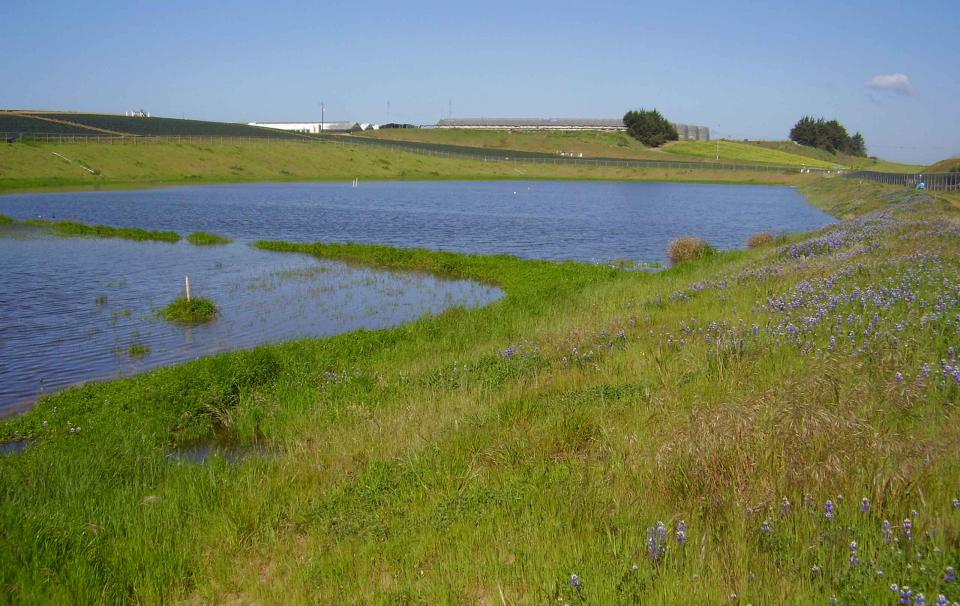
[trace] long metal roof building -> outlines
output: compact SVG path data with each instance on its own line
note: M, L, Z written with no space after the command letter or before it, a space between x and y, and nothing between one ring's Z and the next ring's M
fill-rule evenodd
M621 118L605 119L585 118L449 118L439 120L436 127L443 128L506 130L605 130L614 131L627 129ZM709 127L677 123L673 123L681 140L710 140Z

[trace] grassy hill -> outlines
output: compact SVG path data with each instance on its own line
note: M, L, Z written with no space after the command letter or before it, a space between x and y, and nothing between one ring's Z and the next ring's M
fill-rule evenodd
M722 140L718 141L681 141L668 144L664 149L667 153L704 159L714 160L719 153L720 161L744 163L772 164L788 166L804 166L814 168L837 168L837 163L815 158L799 155L776 149L772 149L747 143Z
M4 126L10 126L12 132L41 133L82 134L94 135L112 133L140 136L221 136L300 139L305 135L235 123L156 117L147 118L112 114L61 112L22 111L15 113L0 112L0 133L8 129Z
M512 150L558 155L562 152L578 155L582 153L584 157L595 157L671 161L676 159L659 150L647 148L624 132L590 131L515 131L472 129L385 129L377 131L370 131L353 135L380 139L481 148L501 151Z
M884 172L915 172L921 169L920 165L896 162L866 157L851 156L843 154L835 154L821 149L797 144L791 141L752 141L744 143L757 146L834 163L853 169L862 170L870 170Z
M952 158L946 159L931 165L924 169L925 172L960 172L960 157L954 157Z
M0 191L35 189L90 187L133 187L155 185L269 181L350 180L357 178L364 180L501 179L578 179L669 180L772 183L797 183L802 175L763 172L692 170L674 168L637 170L624 168L477 161L458 158L441 158L382 147L310 142L306 143L271 141L242 144L200 144L154 143L135 145L131 141L123 145L28 143L0 146Z

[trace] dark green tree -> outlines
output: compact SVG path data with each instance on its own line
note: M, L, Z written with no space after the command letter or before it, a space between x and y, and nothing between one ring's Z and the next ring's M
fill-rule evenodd
M856 132L850 140L850 145L848 153L851 155L861 157L866 157L867 153L864 139L860 132Z
M816 119L810 116L803 116L790 131L790 139L799 144L818 148L834 153L842 153L860 156L866 156L866 146L862 136L859 132L851 137L844 126L836 120L827 121L822 118Z
M665 143L679 138L675 127L661 114L655 109L647 111L642 109L629 111L624 115L623 121L627 128L627 132L645 145L652 147L657 147Z

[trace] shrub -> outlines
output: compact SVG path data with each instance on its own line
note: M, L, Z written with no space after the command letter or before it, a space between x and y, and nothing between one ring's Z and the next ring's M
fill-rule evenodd
M766 246L774 242L775 238L774 234L770 231L761 231L750 236L747 241L748 247L755 248Z
M183 324L195 325L213 320L219 313L218 307L209 299L197 297L187 300L184 296L176 299L160 310L160 315L168 321Z
M216 234L199 231L191 234L186 238L189 243L196 245L212 245L227 244L233 241L229 238L224 237Z
M669 141L678 140L678 134L674 126L661 114L656 109L648 111L642 109L638 111L630 111L625 114L623 121L627 128L627 133L649 147L657 147Z
M713 248L706 240L691 236L683 236L670 242L668 246L668 256L671 262L675 264L695 260L700 260L705 258L714 252Z

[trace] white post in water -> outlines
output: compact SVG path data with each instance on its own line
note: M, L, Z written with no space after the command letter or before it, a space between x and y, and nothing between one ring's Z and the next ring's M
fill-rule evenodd
M185 276L185 285L186 297L187 301L190 301L191 297L190 286L189 276Z

